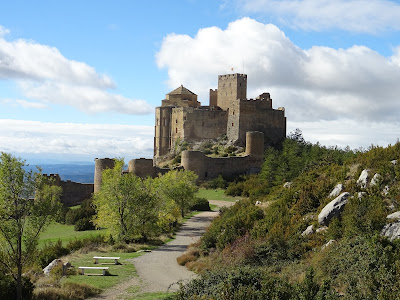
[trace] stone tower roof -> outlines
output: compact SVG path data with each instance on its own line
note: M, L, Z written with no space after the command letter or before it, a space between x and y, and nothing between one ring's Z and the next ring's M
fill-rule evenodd
M182 84L181 86L177 88L166 95L181 95L186 94L197 95L189 90L190 89L185 88Z

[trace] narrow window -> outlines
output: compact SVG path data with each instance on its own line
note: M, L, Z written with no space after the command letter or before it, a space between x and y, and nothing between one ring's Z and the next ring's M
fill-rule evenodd
M184 118L185 121L187 119L185 115Z
M235 112L233 110L233 115L235 115Z
M234 123L232 123L232 128L234 125Z
M176 118L176 123L177 125L178 121Z
M177 134L178 130L176 127L176 132Z

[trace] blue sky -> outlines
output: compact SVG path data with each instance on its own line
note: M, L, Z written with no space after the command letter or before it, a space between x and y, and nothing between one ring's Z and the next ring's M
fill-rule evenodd
M153 149L154 108L159 105L167 93L182 84L197 94L204 105L208 104L208 89L217 87L217 75L235 72L248 74L248 97L254 97L263 92L271 92L274 107L285 107L289 132L300 127L306 140L323 144L366 148L372 144L384 146L395 143L400 136L400 1L378 0L361 1L351 0L236 0L214 1L187 0L177 1L16 1L2 3L0 11L0 151L10 152L25 158L43 158L65 160L93 161L94 157L151 157Z

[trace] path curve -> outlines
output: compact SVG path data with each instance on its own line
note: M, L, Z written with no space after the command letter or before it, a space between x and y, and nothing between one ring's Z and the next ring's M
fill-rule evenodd
M219 213L212 210L212 212L203 212L194 216L184 223L176 235L175 239L167 243L152 251L131 260L134 265L139 277L135 277L112 288L93 299L105 299L109 300L116 299L121 299L126 292L126 289L132 286L140 286L140 293L176 291L179 287L177 283L182 280L188 280L196 276L195 272L189 271L186 267L178 265L176 258L183 254L189 245L199 240L211 222ZM234 202L211 200L210 203L219 206L232 206Z

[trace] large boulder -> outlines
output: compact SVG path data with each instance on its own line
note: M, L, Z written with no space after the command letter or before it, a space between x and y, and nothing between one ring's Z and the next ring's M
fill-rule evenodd
M376 173L373 177L371 181L370 185L373 186L377 185L382 179L382 176L380 174Z
M347 203L350 193L346 192L344 192L330 202L323 208L318 216L318 223L324 226L328 226L330 221L333 217L339 217L342 212L346 203Z
M364 169L361 173L359 178L356 183L358 183L356 184L362 188L367 188L369 177L369 171L368 169Z
M381 236L383 236L387 237L391 241L400 237L400 221L396 221L396 222L386 224L382 230L381 232Z
M334 187L334 188L329 195L330 198L332 198L336 197L342 192L344 187L343 188L343 184L339 183Z
M47 276L49 276L51 271L54 267L63 265L63 262L59 259L54 259L50 264L43 269L44 274Z

